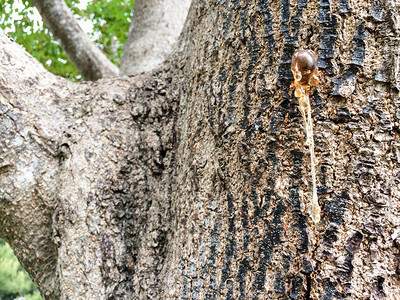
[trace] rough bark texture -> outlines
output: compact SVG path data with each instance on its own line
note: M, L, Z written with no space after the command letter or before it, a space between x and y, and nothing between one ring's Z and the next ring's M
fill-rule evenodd
M101 50L91 41L87 35L81 28L66 4L64 0L31 0L40 13L45 23L50 29L56 39L59 40L65 52L86 80L96 80L105 77L112 77L118 75L118 68L110 62Z
M172 146L174 118L170 117L176 95L165 90L172 88L171 81L161 71L155 76L147 76L104 80L97 83L74 85L49 74L33 59L2 35L1 60L6 67L1 69L2 111L2 172L0 212L1 234L10 244L47 299L79 299L84 295L85 299L105 299L113 295L118 298L135 299L140 292L141 278L148 280L155 277L161 261L168 217L169 199L167 195L171 184L170 172L163 172L170 162L168 151ZM146 293L157 293L156 287L158 283L154 281L145 288ZM19 86L27 84L22 90Z
M2 35L0 47L0 78L2 153L0 192L0 234L9 241L47 299L250 299L399 299L400 201L400 145L398 141L400 110L399 6L396 2L306 0L290 1L199 1L193 4L177 52L155 72L138 76L101 80L95 83L71 84L50 75ZM313 117L317 159L318 192L322 209L321 222L314 226L309 214L311 192L309 158L301 117L291 87L290 58L297 48L308 48L318 52L322 83L313 92Z
M137 0L135 3L135 8L128 38L125 47L120 69L121 75L132 75L150 71L163 62L171 52L178 39L184 24L192 0Z

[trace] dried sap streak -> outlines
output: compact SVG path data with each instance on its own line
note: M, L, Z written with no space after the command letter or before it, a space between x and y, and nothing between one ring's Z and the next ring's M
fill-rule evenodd
M316 65L317 57L313 51L309 50L297 50L293 55L291 65L291 69L293 73L294 79L295 97L299 98L299 108L305 123L306 135L306 145L309 145L311 160L311 168L313 188L311 207L312 205L312 219L317 224L320 220L320 212L321 210L318 201L316 182L316 175L315 168L316 162L314 148L313 130L310 101L309 97L310 93L310 87L319 84L318 73L318 69Z

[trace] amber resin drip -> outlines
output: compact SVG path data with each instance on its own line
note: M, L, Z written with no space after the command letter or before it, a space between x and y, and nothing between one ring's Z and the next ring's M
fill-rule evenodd
M312 193L311 207L312 213L312 220L317 224L320 220L320 212L321 210L318 201L316 182L316 174L315 170L316 162L314 148L313 129L310 99L310 87L319 84L318 73L318 69L316 65L317 57L313 51L309 50L297 50L293 55L291 64L291 68L294 78L295 97L299 98L299 108L305 124L306 134L306 143L309 147L311 160L311 171L313 188Z

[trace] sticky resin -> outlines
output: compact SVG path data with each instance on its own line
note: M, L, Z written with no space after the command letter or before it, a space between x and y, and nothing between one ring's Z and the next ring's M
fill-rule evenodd
M310 87L315 86L319 83L318 74L318 69L316 65L317 57L313 51L309 50L297 50L293 55L291 63L291 68L294 78L295 97L299 98L299 108L305 124L306 136L306 145L309 147L311 164L312 184L313 185L311 207L312 212L311 214L313 222L317 224L320 220L320 212L321 210L318 201L316 182L316 173L315 171L316 161L314 149L313 128L311 110L310 97Z

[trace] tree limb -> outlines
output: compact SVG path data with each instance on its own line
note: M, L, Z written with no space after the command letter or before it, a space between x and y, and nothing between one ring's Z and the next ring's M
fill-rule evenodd
M30 273L35 283L39 286L42 293L47 299L56 299L59 292L59 287L57 279L57 261L58 257L52 224L57 200L57 186L59 167L58 151L57 147L65 120L65 106L60 102L54 101L54 95L60 93L66 95L72 84L65 80L50 73L41 65L8 37L0 32L0 133L1 137L0 162L0 235L11 245L25 269Z
M180 34L188 12L192 0L172 0L168 1L158 0L136 0L134 14L124 52L120 69L122 75L131 75L149 71L164 61L170 53Z
M96 80L105 77L110 77L118 75L118 68L109 61L105 55L88 37L81 28L69 9L64 0L32 0L33 3L40 13L45 23L50 29L56 39L60 41L63 48L67 55L82 74L86 80Z
M171 173L162 171L171 163L174 139L172 115L175 97L165 97L172 94L168 89L176 89L162 72L142 76L103 79L95 82L71 83L46 71L41 65L6 36L0 33L0 193L0 234L11 246L27 271L38 286L45 299L79 299L84 295L85 299L109 299L112 294L117 299L140 299L138 295L144 291L134 290L132 283L156 277L162 265L162 252L166 249L160 241L167 234L169 201L168 194ZM158 282L147 281L146 287L154 292L160 289Z

